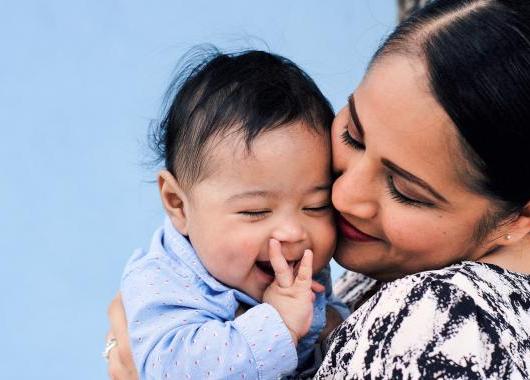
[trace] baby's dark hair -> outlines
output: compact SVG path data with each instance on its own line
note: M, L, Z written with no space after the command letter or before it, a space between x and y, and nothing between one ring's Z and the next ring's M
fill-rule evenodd
M189 189L196 183L207 176L205 161L212 160L207 154L214 137L223 138L230 136L242 137L249 152L253 141L264 132L296 122L302 122L317 133L328 134L334 115L330 104L310 77L289 59L268 52L252 50L227 54L212 47L206 48L192 50L192 59L186 58L184 68L178 71L166 94L166 105L163 118L159 123L152 125L150 136L150 144L157 156L158 162L164 162L166 167L175 177L179 185Z

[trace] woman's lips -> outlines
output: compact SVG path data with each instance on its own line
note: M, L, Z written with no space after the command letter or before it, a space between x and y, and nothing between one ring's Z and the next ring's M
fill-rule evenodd
M339 214L337 220L337 224L339 229L343 236L351 240L358 242L372 242L380 240L359 230L347 221L343 216Z

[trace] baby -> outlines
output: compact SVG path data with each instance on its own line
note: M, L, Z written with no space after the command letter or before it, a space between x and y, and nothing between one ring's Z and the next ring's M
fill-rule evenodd
M313 364L313 348L326 323L326 311L330 306L344 318L350 313L331 293L328 264L335 246L335 230L330 200L331 172L329 130L334 115L328 102L308 76L292 62L282 57L259 51L228 55L216 52L185 75L180 75L172 86L174 96L163 120L154 134L155 144L166 167L158 176L161 199L167 214L164 225L155 233L149 250L136 252L126 265L121 286L134 359L141 378L158 379L274 379L297 374Z

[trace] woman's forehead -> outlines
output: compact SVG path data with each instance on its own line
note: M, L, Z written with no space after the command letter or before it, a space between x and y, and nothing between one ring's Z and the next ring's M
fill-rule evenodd
M426 70L421 60L413 59L398 55L393 55L376 62L371 68L355 93L362 93L362 97L368 97L372 105L386 111L381 117L397 118L400 122L413 121L417 123L422 119L427 123L443 123L450 122L450 118L432 95Z

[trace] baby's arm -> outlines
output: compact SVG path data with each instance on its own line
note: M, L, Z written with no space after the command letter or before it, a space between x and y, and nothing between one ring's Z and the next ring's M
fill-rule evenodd
M187 279L176 275L173 268L162 260L148 260L124 277L122 284L123 299L127 315L133 353L137 369L142 379L231 378L242 379L276 378L295 370L297 362L296 352L291 339L290 334L277 311L268 304L262 304L254 307L235 319L218 316L225 305L218 303L205 305L204 296L197 287L187 286Z

